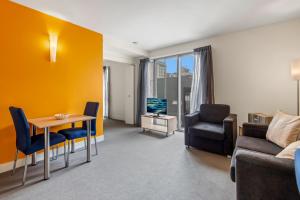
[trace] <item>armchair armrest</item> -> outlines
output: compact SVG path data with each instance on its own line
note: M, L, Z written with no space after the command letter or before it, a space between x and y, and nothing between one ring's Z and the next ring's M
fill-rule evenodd
M185 115L185 127L189 127L195 124L199 121L199 116L200 112L196 112L189 114Z
M266 138L266 134L268 129L268 125L266 124L261 124L247 123L243 123L243 135L246 136L259 138L264 139Z
M190 145L190 136L188 132L188 128L193 125L197 123L199 120L199 116L200 112L196 112L189 114L185 115L185 130L184 128L185 136L185 145L188 146Z
M225 133L225 138L224 149L225 153L229 154L231 155L235 146L237 135L237 115L235 114L231 114L223 120L223 125Z
M235 114L231 114L223 120L224 124L225 122L232 123L235 121L236 121L237 115Z
M240 149L236 154L236 173L237 195L237 199L299 199L296 183L294 169L294 164L293 160L277 158L273 155L266 154L258 152Z

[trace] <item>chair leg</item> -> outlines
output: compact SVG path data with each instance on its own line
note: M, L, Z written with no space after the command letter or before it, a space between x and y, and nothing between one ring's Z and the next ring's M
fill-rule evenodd
M51 161L55 160L55 156L54 147L50 148L52 149L52 152Z
M13 165L13 169L11 174L12 176L15 172L17 159L18 159L18 154L19 150L17 149L16 151L14 163Z
M55 157L56 161L58 159L58 155L59 151L58 153L59 149L59 145L57 145L56 148L56 159Z
M84 138L84 144L86 150L87 148L87 140L85 136Z
M65 167L67 167L66 153L66 140L64 143L64 155Z
M96 155L98 155L98 150L97 146L96 135L94 137L94 141L95 145Z
M68 149L67 158L66 167L70 166L69 165L70 149L71 145L70 140L68 140Z
M28 155L26 155L25 160L24 172L23 177L22 184L24 185L26 181L27 169L27 165Z

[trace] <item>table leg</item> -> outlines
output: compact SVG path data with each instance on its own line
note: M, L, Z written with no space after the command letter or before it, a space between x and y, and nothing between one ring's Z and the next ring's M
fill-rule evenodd
M87 123L87 162L90 162L91 160L91 120L88 120Z
M71 140L71 153L75 153L75 141L73 140ZM75 128L75 123L72 123L72 128Z
M36 165L36 153L33 153L32 156L32 161L31 165ZM35 136L36 134L36 128L33 124L32 129L32 135Z
M49 142L50 138L49 133L49 127L46 127L44 130L44 142L45 140L44 149L44 179L46 180L50 178L50 169L49 152Z

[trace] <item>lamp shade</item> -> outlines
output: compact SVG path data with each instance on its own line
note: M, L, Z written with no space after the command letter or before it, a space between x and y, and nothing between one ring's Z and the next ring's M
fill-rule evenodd
M58 38L56 34L50 34L49 37L49 41L50 45L49 43L50 53L50 62L56 62L56 58L57 44Z
M300 59L296 59L298 60L294 60L291 64L291 75L294 80L300 80Z

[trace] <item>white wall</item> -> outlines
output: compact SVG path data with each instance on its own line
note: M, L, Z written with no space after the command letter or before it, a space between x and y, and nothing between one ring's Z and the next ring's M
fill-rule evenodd
M127 114L129 110L127 108L127 113L125 113L126 101L126 97L127 99L129 94L127 94L128 89L128 85L132 83L132 85L134 84L134 80L126 79L126 74L128 74L129 69L133 67L133 66L128 64L105 60L104 63L105 66L110 66L111 71L110 78L110 90L111 88L110 95L110 118L118 120L127 121L125 117L131 114ZM132 106L132 117L133 119L134 113L134 107ZM134 94L132 94L131 98L134 99ZM131 104L134 105L134 102Z
M205 40L196 41L166 48L150 52L150 58L161 57L186 52L190 52L195 48L207 45L211 45L213 50L213 58L214 70L216 103L230 104L232 112L238 114L239 123L246 122L248 112L263 112L272 114L278 109L292 114L296 114L296 82L291 79L290 72L290 62L295 59L300 57L300 19L278 24L272 25L224 35Z

